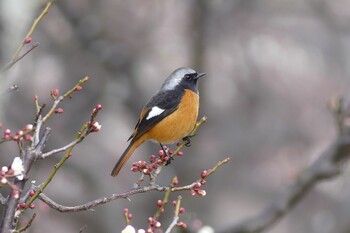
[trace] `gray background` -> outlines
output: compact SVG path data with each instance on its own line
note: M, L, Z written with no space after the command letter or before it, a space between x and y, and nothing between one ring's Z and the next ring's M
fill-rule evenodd
M187 66L208 74L200 82L201 103L200 116L207 115L208 121L193 140L192 147L183 149L185 155L163 171L160 183L165 185L176 174L182 184L186 184L198 178L201 171L211 167L226 156L231 156L231 162L207 180L206 197L193 197L187 192L182 193L187 213L181 217L193 230L198 222L220 230L257 213L276 198L303 168L307 167L327 146L336 135L333 120L327 109L327 103L332 97L349 91L350 29L350 2L345 0L261 0L163 1L61 0L56 2L33 35L33 40L40 43L39 47L0 77L1 94L11 85L18 84L21 91L0 95L0 120L6 129L17 130L34 119L33 95L38 95L40 103L52 104L48 92L56 87L62 92L73 86L79 79L88 74L91 78L82 91L63 103L64 114L54 117L48 124L53 130L46 150L63 146L72 140L76 132L89 117L90 112L97 103L104 105L98 120L102 127L100 133L92 135L74 150L74 155L58 173L45 192L57 202L67 205L76 205L111 193L128 191L139 176L129 171L132 162L147 158L158 150L158 146L149 142L139 148L117 178L109 177L112 167L127 145L126 140L130 135L143 105L160 86L167 75L179 66ZM349 173L346 169L344 174L335 180L318 185L280 222L268 232L275 233L310 232L320 233L349 232L350 207ZM147 217L154 215L156 200L163 197L162 193L153 193L131 196L131 202L122 200L97 207L95 212L69 213L61 214L36 201L38 218L28 232L78 232L83 225L89 225L85 232L119 232L125 226L122 211L126 206L134 215L133 224L139 228L147 226ZM8 61L43 5L42 1L1 0L0 5L0 60L3 65ZM30 176L39 183L43 182L61 155L57 155L37 163ZM9 164L18 151L14 142L0 145L1 165ZM169 209L162 222L164 226L168 225L173 210Z

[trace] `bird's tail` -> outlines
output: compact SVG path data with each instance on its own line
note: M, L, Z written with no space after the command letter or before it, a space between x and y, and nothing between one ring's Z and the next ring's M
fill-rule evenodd
M123 153L122 155L114 167L111 173L111 176L117 176L121 169L130 157L137 147L143 143L145 141L140 138L136 140L132 140L129 145Z

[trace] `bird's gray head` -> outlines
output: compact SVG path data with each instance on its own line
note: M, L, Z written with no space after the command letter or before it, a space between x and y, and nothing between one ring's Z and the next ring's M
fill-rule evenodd
M181 67L172 72L167 78L161 88L161 91L172 90L174 90L176 87L181 86L184 88L190 89L196 92L198 92L197 85L197 79L205 75L205 73L197 73L195 70L188 68Z

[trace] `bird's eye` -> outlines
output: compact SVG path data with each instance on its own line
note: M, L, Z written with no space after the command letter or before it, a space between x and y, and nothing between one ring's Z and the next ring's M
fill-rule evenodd
M189 74L187 74L183 77L187 80L191 80L192 76Z

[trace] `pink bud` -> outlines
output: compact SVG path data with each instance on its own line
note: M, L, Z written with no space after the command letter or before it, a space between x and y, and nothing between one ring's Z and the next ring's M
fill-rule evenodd
M33 139L32 135L28 134L26 134L25 136L24 134L24 138L23 136L24 140L28 141L32 141Z
M95 109L96 107L96 110L101 110L102 109L102 105L101 104L97 104L99 105L96 105Z
M16 135L12 137L12 140L15 141L19 141L19 137L20 136Z
M56 97L59 95L59 90L57 89L53 89L52 91L52 95Z
M75 89L75 91L81 91L82 90L82 86L76 86Z
M182 155L183 157L183 153L184 152L181 151L177 152L177 155L181 157Z
M150 162L153 163L156 161L156 156L155 155L151 155L150 158Z
M197 189L201 187L201 184L198 182L196 182L193 187L195 189Z
M9 136L11 134L11 130L10 129L6 129L4 132L4 136L7 136L5 135Z
M177 177L175 177L172 181L172 185L174 186L178 185L179 181Z
M32 42L32 38L31 37L27 37L26 39L25 37L24 43L27 44L31 43Z
M201 172L201 178L204 179L207 175L209 173L205 170Z
M30 190L29 194L30 196L34 196L35 192L34 190Z
M33 129L33 125L32 124L29 124L25 125L26 126L22 129L26 131L31 130Z
M157 206L160 207L162 207L163 203L163 201L162 200L158 200L157 202Z
M63 108L57 108L56 110L55 108L55 113L60 114L62 114L64 112Z

